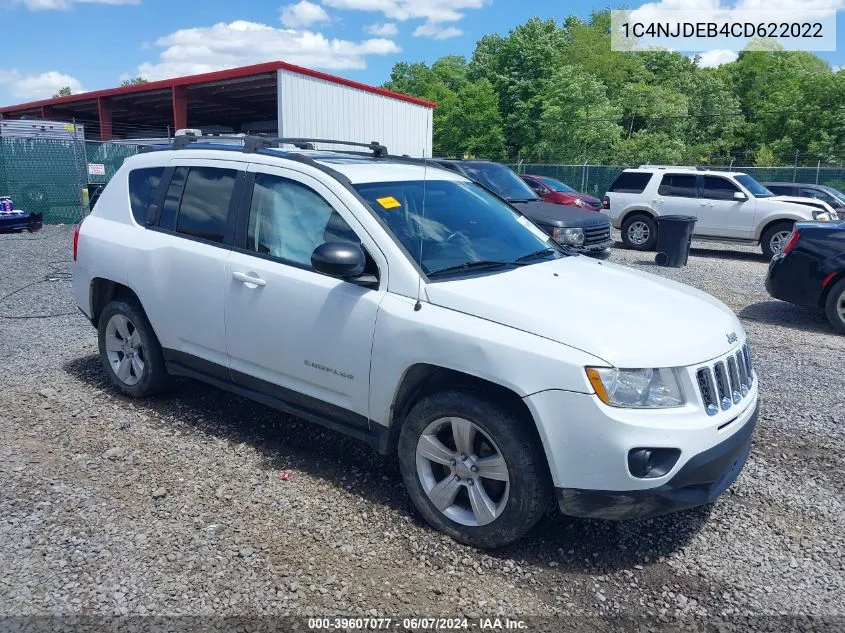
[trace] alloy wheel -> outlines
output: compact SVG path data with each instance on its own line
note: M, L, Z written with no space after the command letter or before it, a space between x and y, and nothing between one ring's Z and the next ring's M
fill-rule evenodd
M467 419L456 417L444 417L431 422L418 439L416 451L416 464L419 481L432 504L444 515L457 523L467 526L482 526L493 522L501 515L507 505L510 488L510 475L503 455L493 440L479 427Z
M629 241L633 244L639 246L645 244L650 239L650 230L647 224L641 221L634 221L628 226L627 234Z
M772 235L769 245L772 252L776 254L781 252L788 241L791 231L778 231Z
M140 334L134 324L124 314L114 314L109 320L106 327L105 338L106 355L114 373L120 381L129 386L137 384L143 377L145 366L145 356Z

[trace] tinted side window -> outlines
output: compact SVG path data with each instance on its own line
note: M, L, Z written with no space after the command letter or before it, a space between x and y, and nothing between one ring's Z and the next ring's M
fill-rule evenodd
M798 195L802 197L810 197L818 199L823 201L833 206L837 205L835 199L829 194L821 190L801 188L799 191Z
M616 178L608 191L622 193L642 193L652 178L652 174L639 172L623 172Z
M705 176L703 184L702 197L710 199L725 200L733 200L733 196L735 192L740 191L738 187L727 179L713 176Z
M137 223L141 225L145 225L149 206L153 201L164 171L164 167L158 167L154 168L147 168L134 170L129 173L128 178L129 193L132 213Z
M697 176L693 174L665 174L662 178L661 183L658 189L658 194L663 196L697 198L696 186Z
M187 176L175 228L177 232L201 239L219 243L223 241L226 231L230 203L238 170L209 167L192 167Z
M790 186L776 185L771 186L766 186L771 192L777 195L785 195L789 196L794 194L794 188Z
M355 233L337 212L318 194L304 185L276 176L260 173L256 175L250 209L246 249L269 255L284 261L310 268L312 252L323 243L343 241L361 243Z

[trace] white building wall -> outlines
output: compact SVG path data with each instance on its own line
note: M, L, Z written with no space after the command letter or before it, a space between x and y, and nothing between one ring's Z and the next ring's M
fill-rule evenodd
M278 102L279 136L291 138L320 138L364 142L378 141L387 147L391 154L430 157L432 150L432 109L427 107L316 78L284 70L278 70ZM340 146L318 145L319 149L345 149Z

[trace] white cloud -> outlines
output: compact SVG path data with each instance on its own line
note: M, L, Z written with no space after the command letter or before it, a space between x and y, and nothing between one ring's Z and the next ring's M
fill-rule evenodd
M155 44L164 48L158 61L140 64L137 72L151 81L183 75L193 74L269 61L280 60L299 65L328 69L362 69L366 67L365 58L370 55L383 55L401 52L399 47L391 39L375 38L356 42L338 39L328 39L322 34L304 30L282 29L247 21L237 21L230 23L219 23L212 26L182 29L158 39Z
M117 5L136 5L140 4L140 0L13 0L13 4L21 4L34 11L45 10L62 10L69 9L74 3Z
M25 75L16 69L0 70L0 84L6 87L13 98L30 101L50 98L62 87L69 86L74 94L85 91L80 81L72 76L56 71L50 71L38 74Z
M366 27L365 28L365 32L372 36L383 37L392 37L398 35L398 29L395 23L381 23L372 24Z
M439 27L443 23L452 23L460 21L464 16L463 11L467 9L480 9L493 0L322 0L325 5L338 9L356 10L382 13L385 17L391 20L404 21L414 19L424 19L426 23L414 29L414 35L443 39L459 35L463 32L455 27Z
M702 68L711 68L720 66L724 64L734 62L738 57L738 53L728 49L715 49L713 50L705 51L699 54L698 66Z
M296 28L310 25L319 22L325 22L330 20L329 15L321 6L305 0L301 0L300 2L288 5L282 8L281 19L283 25L292 28Z
M430 37L436 39L446 39L459 36L463 34L462 30L456 27L451 26L447 27L443 27L438 24L430 22L427 22L415 28L412 35L416 37Z

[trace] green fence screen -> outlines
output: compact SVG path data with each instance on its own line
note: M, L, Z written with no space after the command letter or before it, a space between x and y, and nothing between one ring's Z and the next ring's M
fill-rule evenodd
M68 224L78 222L84 215L87 189L92 186L105 184L120 167L126 157L136 154L140 149L141 145L120 143L106 143L57 139L13 138L0 138L0 196L8 196L12 198L17 209L42 213L45 224Z
M45 223L62 224L79 222L86 210L87 192L108 182L127 157L138 153L143 145L124 142L102 142L54 139L8 138L0 137L0 196L10 196L18 209L43 213ZM508 165L518 172L554 177L580 191L601 197L625 165L595 165L531 164L522 163ZM747 173L761 181L782 181L824 184L845 192L845 167L746 167L733 165L732 170Z

